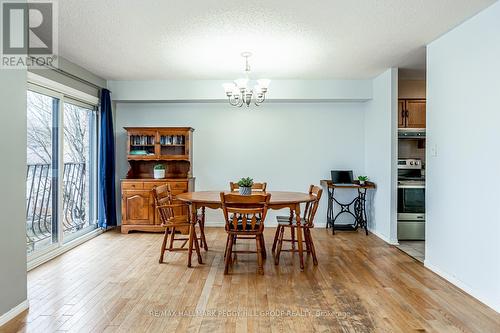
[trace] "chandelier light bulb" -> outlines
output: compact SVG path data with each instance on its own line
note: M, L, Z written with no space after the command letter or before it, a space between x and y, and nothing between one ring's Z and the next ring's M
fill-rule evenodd
M227 96L228 94L228 96L232 95L235 87L236 86L232 83L225 83L222 85Z
M270 83L270 79L261 79L257 81L253 89L249 87L250 79L249 81L250 71L250 67L248 59L252 54L249 52L244 52L241 54L245 59L245 77L236 79L233 83L224 83L223 87L230 104L230 105L238 107L245 105L249 107L252 103L257 106L264 102L267 91ZM252 79L252 84L255 83Z
M268 89L269 85L271 80L267 79L260 79L258 80L257 81L258 85L262 88L264 89Z
M240 89L246 89L249 80L246 78L240 78L236 80L235 81L236 86Z

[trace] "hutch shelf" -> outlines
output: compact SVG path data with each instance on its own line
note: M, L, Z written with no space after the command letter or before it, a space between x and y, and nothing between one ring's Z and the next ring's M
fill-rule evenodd
M156 211L151 189L157 186L169 183L174 195L194 190L194 178L192 174L192 157L193 129L189 127L126 127L127 137L127 157L129 164L129 170L125 179L121 179L121 198L122 220L121 233L127 233L134 230L139 231L162 232L164 231ZM166 170L164 179L153 179L153 173L154 165L163 164ZM187 215L188 211L179 211L178 214Z

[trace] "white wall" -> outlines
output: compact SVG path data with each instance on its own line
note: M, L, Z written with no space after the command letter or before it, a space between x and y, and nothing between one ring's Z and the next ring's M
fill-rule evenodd
M500 166L499 142L500 106L499 102L500 90L500 3L496 2L492 6L440 38L429 45L427 53L427 128L428 151L427 158L427 191L426 266L448 279L493 308L500 312L500 201L498 191L500 184L499 170Z
M108 81L108 87L113 93L112 99L116 101L149 102L161 102L165 101L188 102L225 101L226 97L221 85L229 80L160 80L158 81ZM371 80L272 80L267 96L268 100L292 101L365 101L371 98Z
M229 181L238 179L244 176L250 176L259 181L267 181L269 190L307 191L309 184L319 184L320 179L330 178L330 169L353 169L356 175L362 174L364 170L364 103L275 103L265 104L258 108L234 108L225 103L117 103L116 111L117 151L117 178L123 178L128 168L125 149L127 143L123 126L190 126L194 128L194 173L197 190L227 190ZM317 225L326 225L326 192L317 215ZM222 215L218 212L207 215L207 223L222 221ZM275 223L274 214L270 214L268 224Z
M372 197L372 203L369 210L369 226L370 230L389 243L397 244L396 227L396 208L397 174L396 166L397 152L397 69L390 69L373 79L373 99L366 103L365 118L365 171L371 180L376 183L377 188Z
M25 303L17 310L21 310L27 305L26 274L26 230L25 208L26 202L25 196L26 156L26 70L5 69L0 71L0 121L2 125L2 140L0 140L0 151L2 158L0 165L0 295L0 325L5 320L9 319L9 315L1 316L21 304Z

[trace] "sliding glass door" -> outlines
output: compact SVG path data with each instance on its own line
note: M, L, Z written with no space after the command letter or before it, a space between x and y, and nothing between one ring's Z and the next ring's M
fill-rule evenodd
M63 173L63 219L64 243L95 229L96 213L94 200L96 193L96 150L96 111L90 106L75 102L64 102L63 117L64 130L63 143L64 152L63 157L64 162Z
M97 228L96 208L97 160L97 116L96 107L57 92L31 84L27 96L27 189L26 231L28 256L34 258L41 254L47 253Z
M26 177L27 195L26 230L28 254L45 249L58 242L58 202L57 198L58 178L58 144L58 129L57 129L60 100L59 98L28 90L27 97L27 172Z

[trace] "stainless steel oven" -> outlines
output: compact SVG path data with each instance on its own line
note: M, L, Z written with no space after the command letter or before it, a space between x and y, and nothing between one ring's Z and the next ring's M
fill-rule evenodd
M408 160L398 160L398 171L399 175L398 186L398 240L425 240L425 182L421 172L422 166L419 160L406 159Z
M409 220L425 220L425 184L417 182L400 182L398 186L398 219Z

